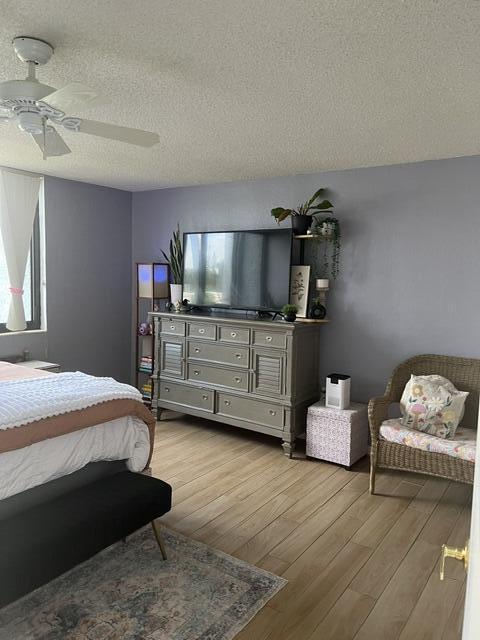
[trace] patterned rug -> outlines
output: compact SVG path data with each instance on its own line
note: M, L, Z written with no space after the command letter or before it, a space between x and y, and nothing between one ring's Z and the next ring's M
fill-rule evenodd
M231 640L287 581L171 531L162 529L168 560L163 561L151 528L147 527L130 537L126 543L118 543L48 584L0 610L0 640Z

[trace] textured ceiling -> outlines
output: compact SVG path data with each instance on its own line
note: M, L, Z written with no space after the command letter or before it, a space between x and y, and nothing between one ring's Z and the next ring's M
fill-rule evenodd
M133 190L244 179L480 154L480 2L476 0L253 0L79 0L0 0L0 80L24 77L24 67L16 58L10 43L15 35L34 35L54 44L55 56L38 74L41 81L58 88L75 79L105 93L111 103L75 113L80 116L159 132L160 144L148 149L63 131L73 154L43 162L35 144L10 125L0 127L0 164L64 177Z

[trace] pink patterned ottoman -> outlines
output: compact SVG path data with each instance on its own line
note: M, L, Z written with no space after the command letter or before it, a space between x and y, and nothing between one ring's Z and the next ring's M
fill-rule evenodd
M310 406L307 415L306 455L312 457L332 462L349 467L366 454L368 450L368 422L367 405L358 403L351 403L349 409L343 410L326 407L323 400Z

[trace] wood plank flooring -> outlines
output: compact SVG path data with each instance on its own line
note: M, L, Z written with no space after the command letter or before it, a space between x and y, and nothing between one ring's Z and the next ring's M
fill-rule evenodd
M293 461L285 457L277 440L199 419L183 417L158 422L152 473L173 485L173 510L162 519L166 525L184 534L286 578L289 582L236 638L240 640L454 640L460 639L465 589L465 575L459 563L449 562L444 583L439 581L438 570L441 543L462 546L468 537L472 491L467 486L413 474L379 471L377 478L377 496L368 495L368 459L361 460L350 472L334 465L307 459L300 452Z

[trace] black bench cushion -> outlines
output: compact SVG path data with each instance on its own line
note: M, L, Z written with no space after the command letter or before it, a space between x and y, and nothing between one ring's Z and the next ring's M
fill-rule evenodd
M15 599L57 576L169 511L171 507L171 486L161 480L140 474L124 471L94 482L0 522L0 606Z

